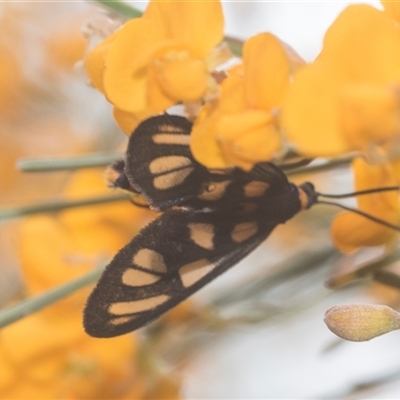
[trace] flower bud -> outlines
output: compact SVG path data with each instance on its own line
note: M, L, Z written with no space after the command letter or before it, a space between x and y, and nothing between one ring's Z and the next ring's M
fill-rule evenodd
M326 311L324 321L332 332L343 339L351 341L366 341L381 335L400 328L400 313L387 306L383 305L353 304L348 305L334 306Z

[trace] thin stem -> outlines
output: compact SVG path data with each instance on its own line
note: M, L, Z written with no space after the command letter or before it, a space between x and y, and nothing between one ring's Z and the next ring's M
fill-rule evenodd
M328 198L346 198L376 193L390 191L396 191L400 190L400 186L390 186L386 187L382 187L369 189L343 194L325 194L317 192L316 195L321 196Z
M366 213L360 210L345 206L345 205L338 203L323 201L318 200L317 203L319 204L323 204L336 206L346 210L349 211L353 212L362 216L370 220L397 231L400 231L400 226L395 225L383 220Z
M226 36L224 39L224 41L228 44L230 49L235 56L240 57L242 56L243 41L234 37Z
M106 7L111 10L118 13L127 18L137 18L142 16L142 12L139 10L127 4L117 0L93 0L95 1Z
M103 266L92 271L81 277L62 285L48 291L43 294L26 299L17 304L4 309L0 313L0 329L31 314L40 310L72 294L85 286L93 283L97 281L104 269Z
M358 279L365 277L374 273L393 263L398 261L400 258L400 249L399 249L383 257L378 260L364 265L356 270L344 273L336 276L330 279L326 282L326 286L330 288L337 288Z
M123 158L123 153L95 153L93 154L73 157L30 159L24 159L17 161L17 168L24 172L48 172L68 170L74 170L84 168L99 167L103 167L108 165L115 161Z
M398 289L400 289L400 276L392 271L388 271L382 270L383 271L378 271L373 274L373 279L377 282L379 282L385 285Z
M11 208L6 208L0 209L0 221L6 220L39 213L60 211L66 209L85 206L122 201L126 200L130 198L126 193L118 193L120 194L88 198L88 199L69 201L58 201L46 202L35 205Z
M285 260L273 268L275 272L258 280L247 283L243 282L237 287L219 296L211 301L214 306L221 307L225 305L229 305L253 298L260 294L264 294L270 287L275 287L281 283L304 274L308 271L315 269L317 265L322 265L338 252L333 246L329 246L310 251L306 251L299 255L297 254Z
M288 170L292 169L304 167L308 165L312 160L313 159L303 158L302 159L295 161L290 161L290 158L289 160L282 163L277 163L277 166L286 173L287 173Z
M285 171L285 175L297 175L309 173L313 173L326 171L336 167L340 167L342 166L349 165L355 156L351 155L346 157L330 160L322 164L314 165L298 168L294 170Z

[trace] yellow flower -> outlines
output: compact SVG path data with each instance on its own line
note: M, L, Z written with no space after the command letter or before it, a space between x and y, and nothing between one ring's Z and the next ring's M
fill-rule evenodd
M93 86L98 90L104 94L103 76L105 69L106 56L116 38L117 32L116 32L109 36L100 43L89 52L86 56L84 61L86 70L88 74L90 80Z
M133 113L128 112L114 107L113 110L113 115L116 122L120 129L126 134L130 136L139 124L146 119L158 113L149 109L147 109L141 112Z
M105 69L105 62L106 56L110 48L116 37L116 32L108 37L89 52L86 56L84 61L86 70L93 86L102 93L104 94L103 76ZM122 131L128 135L130 135L139 124L143 120L157 113L156 111L149 109L139 112L133 113L126 111L114 106L113 109L113 115L116 122Z
M154 113L162 111L180 101L189 102L200 100L215 83L210 74L215 67L216 58L212 50L223 39L223 16L220 2L205 2L189 1L183 2L151 1L143 17L128 21L125 25L93 50L86 59L86 67L94 86L105 93L108 100L119 109L129 113L139 113L148 110ZM208 29L203 29L206 21Z
M384 11L388 13L392 18L399 22L400 22L400 4L398 1L388 0L381 0L381 2L384 8Z
M66 317L64 313L48 318L41 313L26 318L2 330L0 334L0 370L2 374L0 381L0 397L14 399L36 398L45 399L65 398L78 399L119 398L126 392L131 391L136 384L137 380L134 363L137 347L134 335L127 335L103 341L89 337L83 332L80 315L75 314L74 318Z
M362 246L376 246L385 244L393 240L397 233L394 230L372 221L351 212L345 212L338 215L333 222L331 229L331 233L333 241L336 247L342 251L350 253ZM363 158L358 158L353 161L352 167L355 175L355 184L356 190L362 190L387 186L396 186L398 183L393 166L389 164L375 165L369 165ZM364 195L357 197L358 208L364 212L393 224L399 224L400 220L400 207L398 193L394 191Z
M277 115L277 111L281 105L283 97L288 88L290 77L293 72L293 66L297 66L300 58L296 55L273 35L266 33L262 33L251 38L245 43L243 51L243 66L238 66L229 71L229 76L221 83L221 94L217 101L205 105L196 121L192 131L191 148L194 157L201 163L210 168L223 168L236 165L248 170L257 162L270 160L281 150L282 144Z
M354 150L367 150L375 146L381 146L400 134L400 27L388 14L367 5L353 5L345 9L328 30L325 36L323 50L315 62L301 70L296 77L283 106L282 117L288 140L295 145L300 152L308 156L331 156Z

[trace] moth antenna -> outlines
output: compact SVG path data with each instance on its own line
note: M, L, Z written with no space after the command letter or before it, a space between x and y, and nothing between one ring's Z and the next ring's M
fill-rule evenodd
M390 186L386 187L382 187L363 190L342 194L325 194L317 192L317 195L322 197L329 198L346 198L364 195L382 192L393 191L395 191L400 190L400 186Z
M328 201L321 200L317 200L317 203L320 204L333 205L360 215L370 220L397 231L400 231L400 226L392 224L386 221L379 218L373 216L358 209L346 206L342 204Z

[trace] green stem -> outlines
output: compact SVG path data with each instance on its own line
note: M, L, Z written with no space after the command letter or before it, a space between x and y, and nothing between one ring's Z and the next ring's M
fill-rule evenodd
M284 171L286 175L292 175L290 176L296 175L321 172L329 170L338 167L349 165L354 158L354 154L349 156L343 157L337 159L333 159L325 162L321 164L302 167L291 170Z
M126 17L127 18L138 18L142 16L142 12L131 6L127 4L117 0L94 0L96 1L102 5L103 5L109 9L122 15Z
M221 307L225 305L230 305L255 298L259 295L265 294L269 288L273 288L280 284L289 280L305 274L305 273L316 269L316 266L325 264L329 260L338 252L333 246L326 246L316 250L304 251L301 255L297 254L285 260L277 265L272 269L276 272L254 281L244 282L234 289L224 293L216 298L212 299L211 303L217 307Z
M29 298L15 305L9 307L0 311L0 329L31 314L40 310L58 301L63 298L68 296L87 285L94 283L97 281L104 269L103 267L94 270L81 277L62 285L48 291L43 294Z
M400 248L381 258L376 261L368 263L361 267L353 271L336 276L330 279L325 283L328 288L334 289L354 281L358 279L366 277L373 274L387 266L396 262L400 259Z
M73 170L82 168L101 167L111 164L111 163L124 157L122 153L96 153L87 155L71 157L31 159L24 159L17 161L17 168L24 172L48 172L68 170Z
M129 195L123 193L119 193L121 194L89 198L87 199L71 201L57 201L47 202L35 205L29 206L10 208L6 208L0 209L0 221L6 220L39 213L51 212L55 212L70 208L86 206L122 201L129 199Z
M233 37L227 36L226 36L224 40L229 46L229 47L234 55L238 57L242 57L242 53L243 47L244 42L241 40Z

